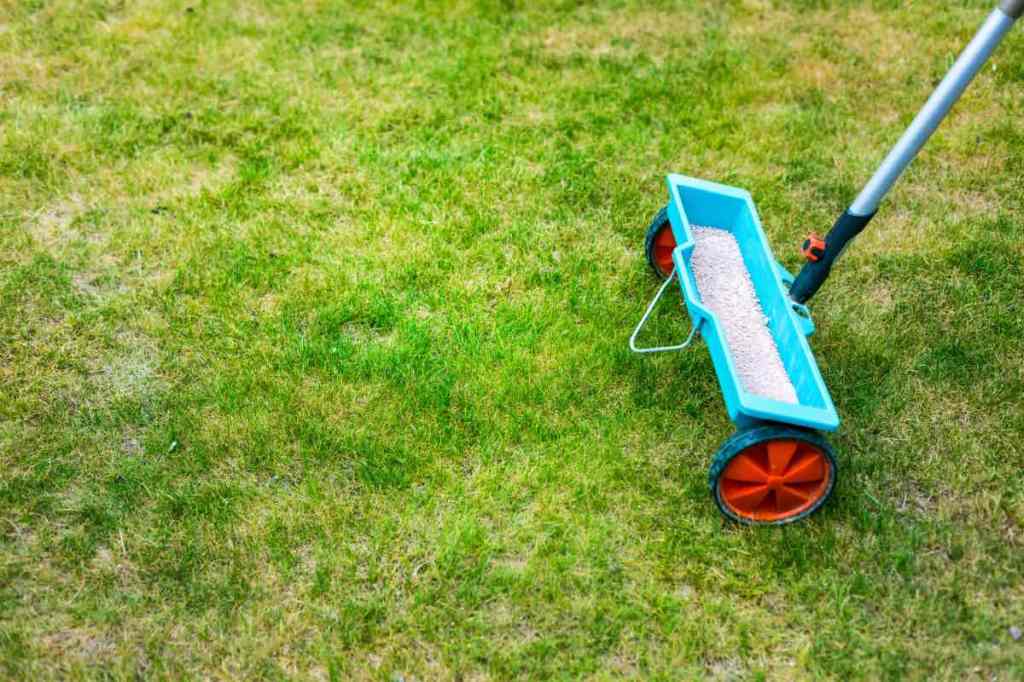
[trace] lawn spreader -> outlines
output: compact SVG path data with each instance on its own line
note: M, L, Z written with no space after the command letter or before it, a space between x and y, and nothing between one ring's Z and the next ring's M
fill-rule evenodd
M650 266L664 281L630 338L630 349L642 353L672 351L687 348L698 333L707 343L728 414L738 429L716 452L708 472L712 497L724 516L741 523L780 525L802 520L823 506L834 491L838 467L835 453L821 433L838 429L839 417L807 340L815 328L806 304L820 288L840 254L874 217L880 202L932 134L1024 10L1024 0L1005 0L992 12L864 188L823 238L811 234L800 249L807 261L795 278L774 258L750 194L742 189L676 174L667 176L669 202L655 217L647 231L644 248ZM675 279L680 283L683 302L692 322L689 338L679 345L639 348L636 339L661 296Z

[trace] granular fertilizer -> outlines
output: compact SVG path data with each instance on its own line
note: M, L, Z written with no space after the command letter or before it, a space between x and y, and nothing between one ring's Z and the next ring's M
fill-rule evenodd
M693 226L695 245L690 262L703 304L716 314L724 329L726 345L744 388L747 392L767 398L790 403L797 403L796 391L782 361L737 242L730 232L714 227Z

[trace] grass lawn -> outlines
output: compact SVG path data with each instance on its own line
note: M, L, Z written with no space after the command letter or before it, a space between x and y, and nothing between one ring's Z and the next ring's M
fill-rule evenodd
M707 494L707 463L731 432L706 348L654 358L630 354L626 338L657 286L640 253L647 220L666 200L664 174L675 171L749 188L778 257L795 270L802 235L829 228L995 3L795 0L397 3L293 1L2 0L0 16L0 678L661 679L1024 679L1024 644L1008 634L1024 615L1024 27L1010 36L814 301L816 356L844 422L832 439L840 456L840 480L831 505L807 523L779 530L726 525ZM677 302L661 309L648 338L672 341L688 331Z

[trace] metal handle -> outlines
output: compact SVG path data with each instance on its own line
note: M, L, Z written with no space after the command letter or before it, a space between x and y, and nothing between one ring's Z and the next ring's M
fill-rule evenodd
M867 216L873 214L886 194L938 126L1012 26L1024 7L1024 0L1005 0L1001 8L993 11L959 57L905 132L850 207L848 212L858 216ZM1008 10L1002 7L1016 5Z
M643 316L631 335L629 341L630 349L634 352L643 354L644 353L669 352L683 350L691 344L695 337L701 324L699 323L692 325L690 333L684 342L678 345L647 348L640 348L636 346L636 338L648 319L666 289L676 276L676 271L674 268L672 273L663 283L655 296L648 306Z
M828 276L832 266L851 240L862 231L875 214L881 201L939 125L1019 17L1024 13L1024 0L1003 0L1000 6L991 13L896 144L850 206L838 219L825 239L825 246L820 256L804 265L790 289L791 299L804 304L815 294Z

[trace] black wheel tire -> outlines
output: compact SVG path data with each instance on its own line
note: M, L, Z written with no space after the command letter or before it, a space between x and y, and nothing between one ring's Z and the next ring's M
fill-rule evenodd
M644 245L644 250L647 261L653 272L662 280L671 274L671 268L665 269L664 244L658 244L657 238L667 229L671 232L671 226L668 214L668 206L664 206L655 216L647 229ZM675 242L674 237L671 241L673 249Z
M749 525L784 525L804 520L822 507L833 494L838 470L838 466L832 446L817 432L780 424L768 424L736 432L721 447L714 457L709 470L709 484L714 501L723 515L734 522ZM742 454L751 458L760 458L765 475L777 480L763 485L772 488L751 511L745 511L734 503L744 495L748 501L760 494L753 489L760 485L747 476L734 480L725 475L730 464ZM768 442L794 441L798 444L780 471L776 472L767 449ZM787 483L785 472L801 466L806 470L823 471L821 478L811 482ZM779 508L782 498L791 499L796 492L808 494L809 503L805 506L797 506L788 512ZM772 499L776 507L774 513L770 508ZM820 458L820 463L810 462L815 458ZM761 506L765 506L766 511L760 512ZM758 446L765 446L763 452Z

